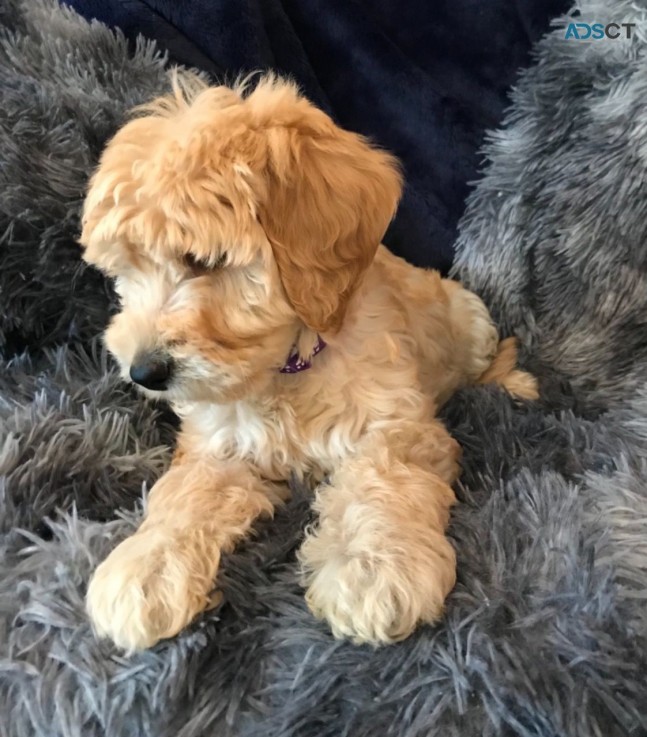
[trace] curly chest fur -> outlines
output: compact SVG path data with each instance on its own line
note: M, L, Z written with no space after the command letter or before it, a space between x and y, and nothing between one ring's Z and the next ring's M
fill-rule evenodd
M346 416L347 406L340 404L336 407L329 402L312 400L312 404L308 407L277 398L260 402L242 401L226 405L193 405L188 413L182 408L184 419L180 443L196 453L229 459L242 459L256 467L263 477L275 480L285 480L292 474L322 477L332 469L337 461L352 453L363 430L363 424Z

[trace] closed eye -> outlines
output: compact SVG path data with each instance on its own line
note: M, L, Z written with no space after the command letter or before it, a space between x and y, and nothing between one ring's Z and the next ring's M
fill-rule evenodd
M220 254L216 260L201 258L190 252L186 252L182 257L184 265L197 274L204 274L222 269L226 262L227 254L225 253Z

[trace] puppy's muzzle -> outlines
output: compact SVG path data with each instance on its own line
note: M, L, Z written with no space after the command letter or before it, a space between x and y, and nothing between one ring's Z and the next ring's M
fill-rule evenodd
M157 391L163 391L167 389L173 373L173 366L171 358L157 354L144 354L135 358L130 368L130 377L133 382L147 389Z

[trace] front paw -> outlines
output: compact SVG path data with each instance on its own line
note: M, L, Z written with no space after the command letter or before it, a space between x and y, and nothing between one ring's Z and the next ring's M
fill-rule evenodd
M306 600L311 610L316 616L327 620L335 637L348 638L357 644L366 643L377 645L398 641L409 636L420 622L434 623L442 614L445 598L454 586L456 562L454 550L444 535L430 530L418 543L407 541L403 543L395 538L370 540L363 551L356 545L350 546L353 550L340 551L333 539L328 539L324 528L317 535L307 538L299 556L305 568L305 579L308 586Z
M204 540L178 535L161 528L140 531L120 544L96 570L89 584L86 603L87 611L98 636L110 638L118 646L129 652L149 647L162 639L174 636L208 605L219 558L217 551L205 549Z

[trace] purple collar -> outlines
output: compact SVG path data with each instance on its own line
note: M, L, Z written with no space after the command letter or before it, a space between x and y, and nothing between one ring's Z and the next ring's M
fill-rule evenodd
M295 346L293 348L284 366L280 369L280 373L289 374L297 373L311 368L311 360L305 360L301 358ZM313 349L311 358L315 356L323 350L327 345L323 339L319 336L317 336L317 342Z

